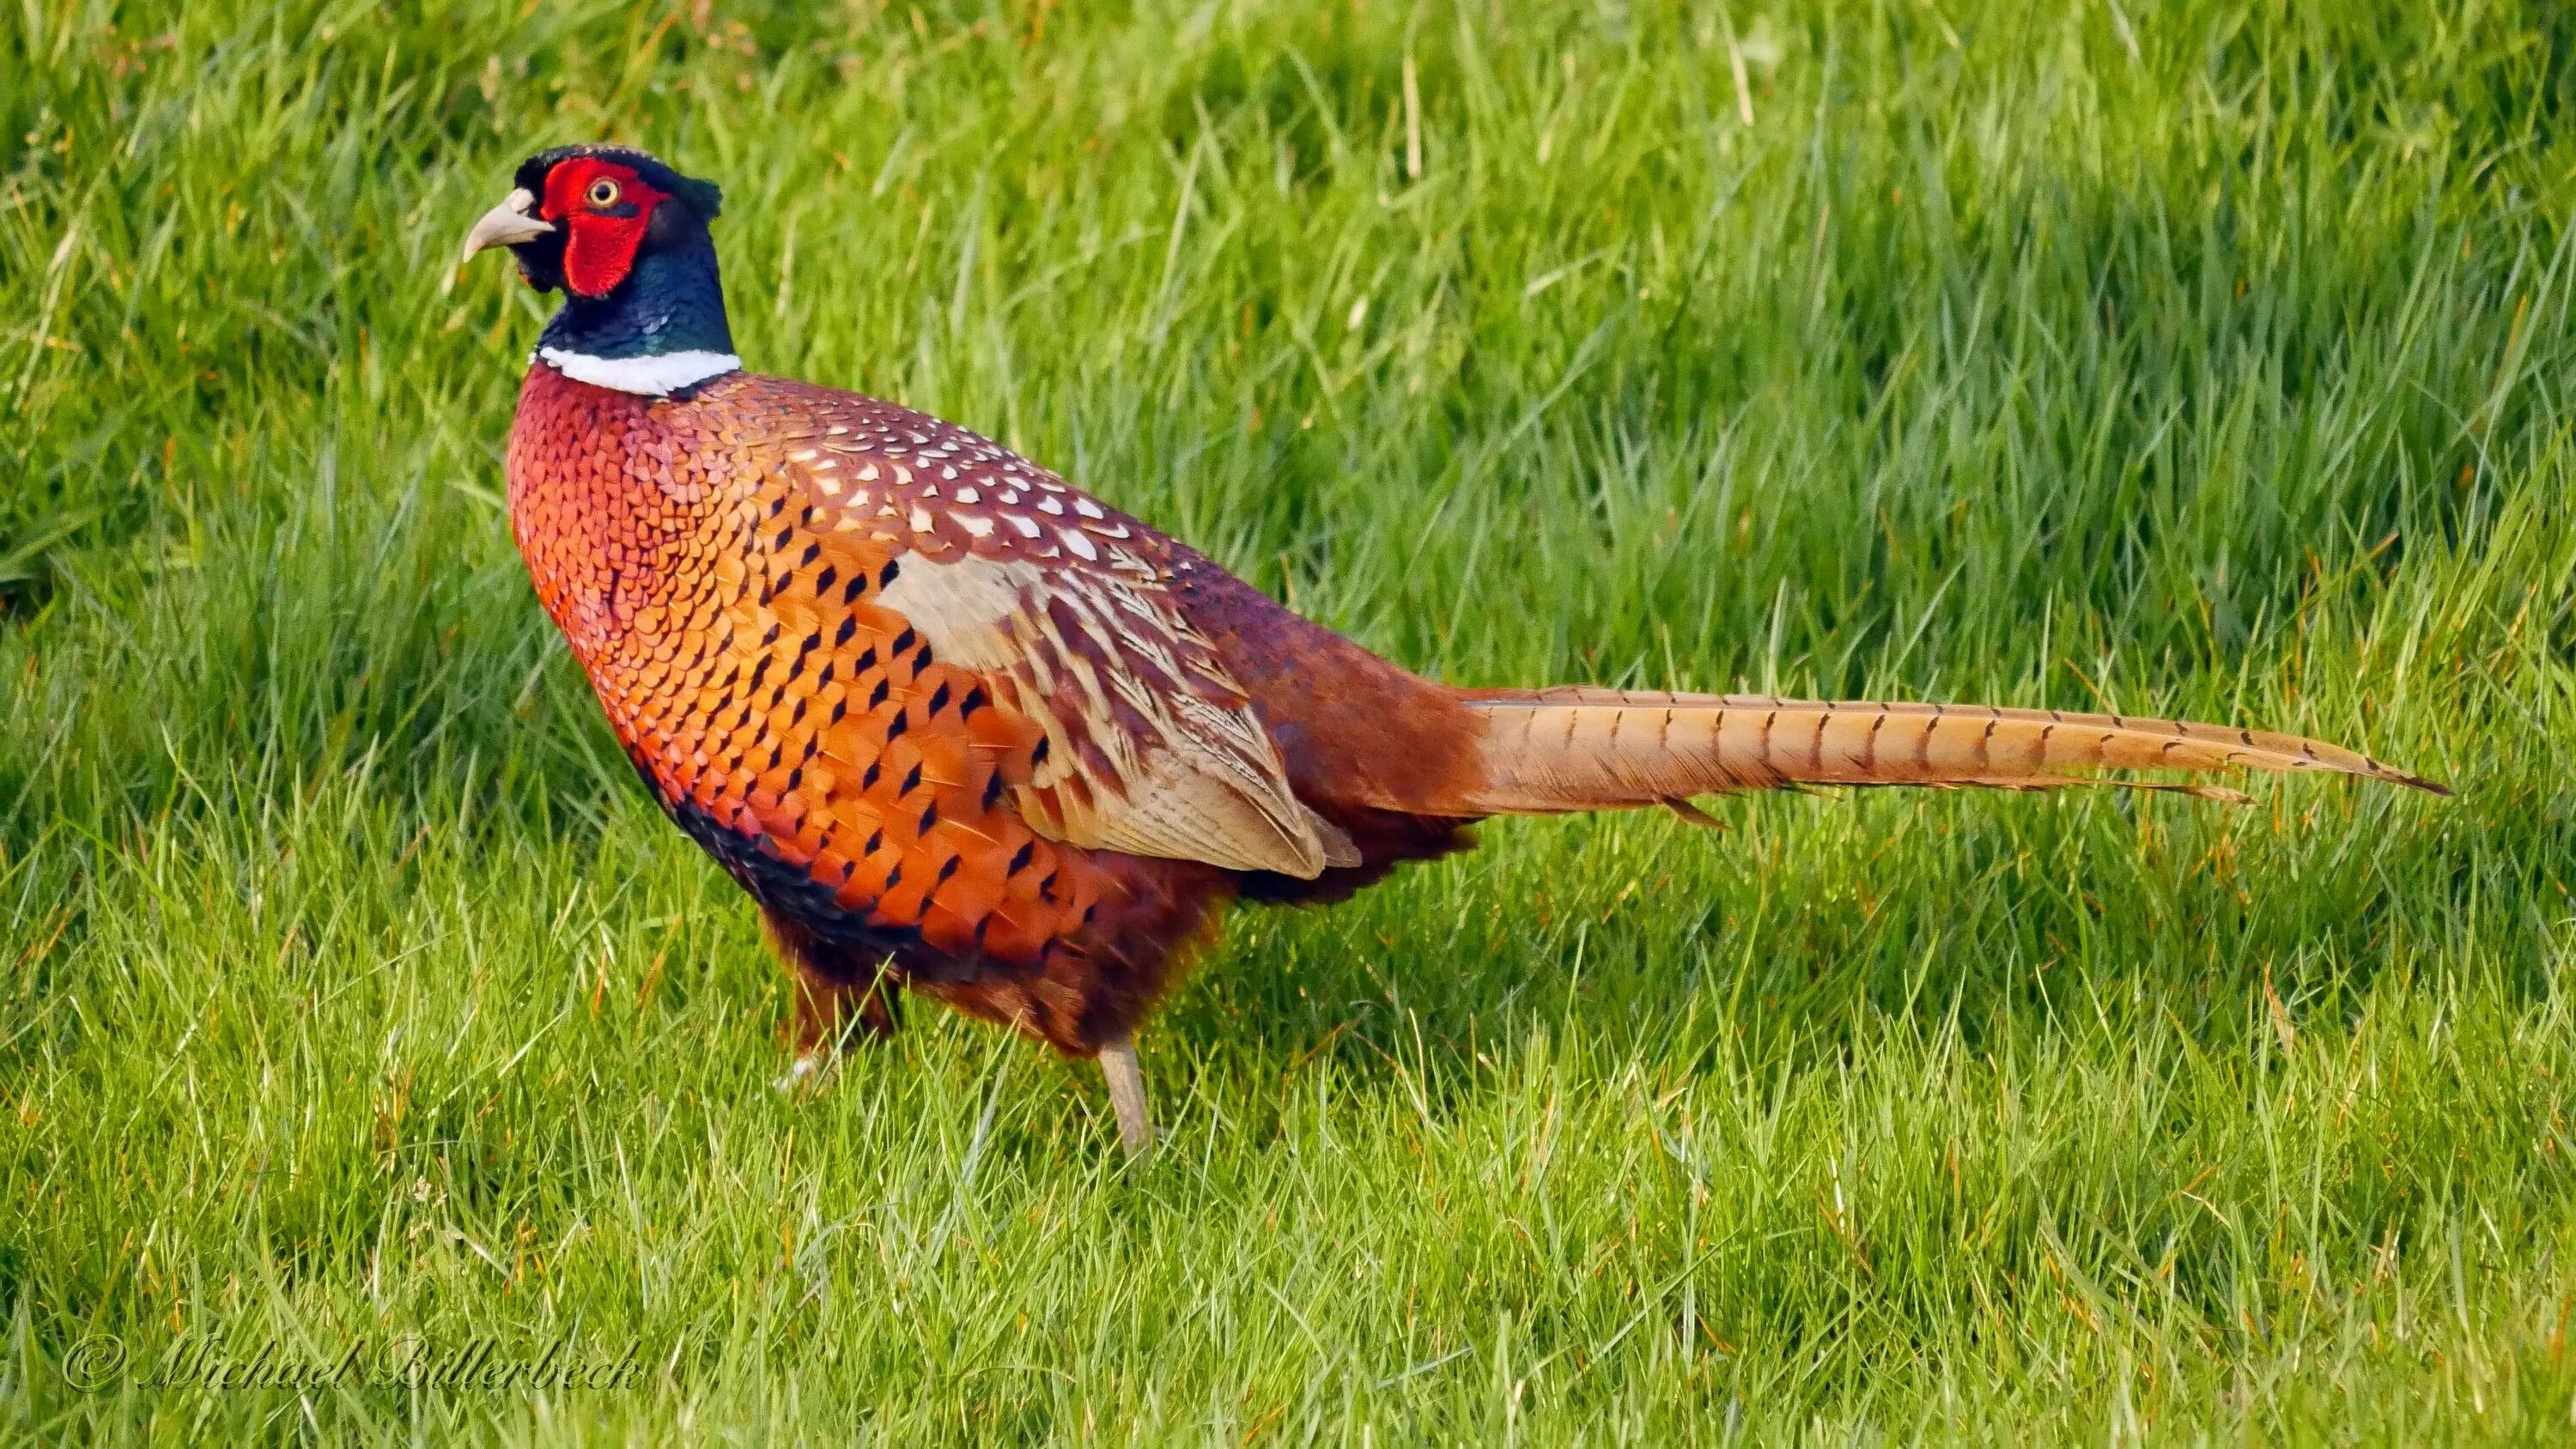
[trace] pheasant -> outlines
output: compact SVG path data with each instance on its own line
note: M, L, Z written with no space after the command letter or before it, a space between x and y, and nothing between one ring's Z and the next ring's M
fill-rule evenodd
M1197 553L983 437L890 402L743 371L732 347L711 233L720 191L637 150L586 144L542 152L517 168L514 191L472 226L463 255L506 246L529 286L563 295L530 360L506 450L510 523L542 606L566 638L625 750L664 811L750 894L795 985L793 1080L825 1063L846 1032L892 1030L897 992L919 993L1102 1065L1125 1149L1142 1154L1154 1135L1132 1032L1233 901L1332 902L1415 862L1469 847L1468 826L1490 816L1661 806L1700 820L1693 797L1794 785L2050 788L2097 782L2244 799L2212 784L2101 777L2094 770L2335 772L2448 793L2351 750L2277 733L2107 714L1584 688L1460 688L1421 679L1279 605Z

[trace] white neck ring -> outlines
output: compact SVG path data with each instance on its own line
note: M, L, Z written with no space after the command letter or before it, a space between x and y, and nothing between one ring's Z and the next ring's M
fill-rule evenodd
M694 350L628 358L602 358L551 347L539 347L535 357L569 377L596 386L638 395L663 396L741 369L737 355Z

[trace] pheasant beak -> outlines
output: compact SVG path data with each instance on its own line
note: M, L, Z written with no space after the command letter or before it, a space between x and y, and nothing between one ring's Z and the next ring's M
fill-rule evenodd
M504 200L481 217L465 237L460 264L487 248L513 245L553 233L556 227L532 214L537 198L523 186L513 190Z

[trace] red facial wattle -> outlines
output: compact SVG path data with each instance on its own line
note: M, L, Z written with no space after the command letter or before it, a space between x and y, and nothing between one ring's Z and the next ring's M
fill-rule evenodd
M548 175L540 215L564 228L567 234L563 260L564 279L571 291L584 296L602 297L626 280L655 208L668 195L645 182L632 168L600 158L576 156L555 167Z

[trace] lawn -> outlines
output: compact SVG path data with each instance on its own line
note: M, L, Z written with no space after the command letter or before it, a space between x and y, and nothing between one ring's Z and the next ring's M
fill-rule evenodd
M741 6L24 3L0 18L0 1427L24 1440L809 1441L1635 1442L1955 1438L2565 1442L2576 1407L2576 982L2576 440L2570 420L2576 18L2564 5L1705 0ZM2276 725L2346 742L2454 785L2449 801L2324 778L2255 782L2251 807L2140 797L1849 792L1708 801L1723 833L1657 814L1488 825L1484 845L1327 911L1246 911L1140 1039L1168 1139L1141 1171L1122 1165L1097 1072L930 1009L804 1096L775 1093L788 995L743 898L647 800L528 587L503 518L500 448L543 306L491 261L455 272L460 236L542 144L638 142L727 187L719 227L740 350L754 368L890 395L1009 441L1405 666L1461 683L1587 682L2059 705ZM620 1387L223 1383L206 1361L483 1342L497 1362L633 1354Z

